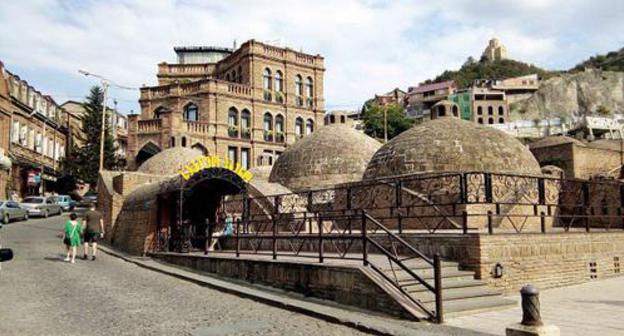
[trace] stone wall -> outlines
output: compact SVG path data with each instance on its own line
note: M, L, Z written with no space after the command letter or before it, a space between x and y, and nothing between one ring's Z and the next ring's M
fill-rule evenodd
M357 267L307 264L293 262L257 260L242 258L210 256L197 256L169 253L152 254L152 256L170 263L224 276L284 289L310 296L333 301L342 304L354 306L399 317L412 319L411 315L382 287L369 275L368 270Z

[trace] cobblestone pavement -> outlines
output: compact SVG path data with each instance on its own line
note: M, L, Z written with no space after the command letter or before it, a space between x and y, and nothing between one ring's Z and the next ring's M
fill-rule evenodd
M547 324L552 324L559 327L563 336L588 336L592 335L609 336L624 335L624 320L622 316L624 312L624 277L616 277L611 279L598 280L574 286L543 290L540 294L542 320ZM504 335L506 326L520 321L522 316L521 309L519 307L498 311L488 312L448 319L446 324L463 328L499 335ZM515 298L520 302L519 293Z
M102 253L96 261L77 260L74 265L63 262L61 240L55 236L61 229L67 216L46 219L32 219L27 222L10 223L0 230L3 246L13 248L16 255L14 260L3 264L0 274L0 335L186 335L197 336L220 335L363 335L356 330L220 292L168 276L147 270Z

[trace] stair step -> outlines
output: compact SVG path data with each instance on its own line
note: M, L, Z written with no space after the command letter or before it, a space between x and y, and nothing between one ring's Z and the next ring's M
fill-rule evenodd
M477 286L475 287L461 287L457 288L443 289L442 294L444 302L450 302L456 300L460 300L473 298L490 297L495 296L500 297L503 291L501 290L492 289L486 286ZM419 292L415 292L411 293L412 296L424 303L430 303L435 302L435 297L434 293L427 291L423 291Z
M442 285L443 291L449 289L455 288L476 287L487 287L487 285L484 281L472 279L466 280L452 280L442 279ZM402 286L403 289L410 293L429 291L422 284L418 283L419 284L413 284ZM430 281L429 283L433 285Z
M408 261L403 264L408 268L415 271L422 270L433 270L433 267L429 264L423 261L419 262L412 261ZM458 269L458 263L450 262L442 262L441 265L442 270L447 269ZM383 267L379 267L384 271L392 271L392 269L402 269L396 264L390 265L386 263Z
M471 313L485 311L502 309L508 307L512 307L516 306L517 302L513 300L507 299L500 296L488 296L484 297L469 298L449 301L444 301L443 306L445 316L456 315L469 312ZM430 307L434 307L435 305L431 303Z
M454 269L456 270L450 270L442 273L442 280L446 279L461 280L465 280L474 279L474 273L467 271L461 271ZM402 271L403 272L397 273L398 283L403 286L407 286L411 284L415 284L420 283L417 279L414 279L411 275L406 272ZM418 275L423 279L427 281L434 279L434 275L429 273L421 274L414 272ZM392 279L393 277L390 271L390 274L386 273Z

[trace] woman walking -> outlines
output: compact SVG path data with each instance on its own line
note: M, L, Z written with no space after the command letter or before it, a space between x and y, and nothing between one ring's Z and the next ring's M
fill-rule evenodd
M70 219L66 222L64 232L64 242L66 242L69 247L67 251L67 257L63 260L75 263L77 248L81 244L81 240L82 228L80 222L76 220L78 216L74 213L70 213Z

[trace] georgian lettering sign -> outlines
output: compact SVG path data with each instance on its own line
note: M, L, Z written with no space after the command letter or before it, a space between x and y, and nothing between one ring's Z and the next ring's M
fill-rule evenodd
M223 160L216 156L203 156L188 163L183 168L179 170L179 174L187 181L195 174L205 169L216 168L220 168L228 170L240 177L243 181L248 182L253 178L252 173L245 169L240 164L226 158Z

